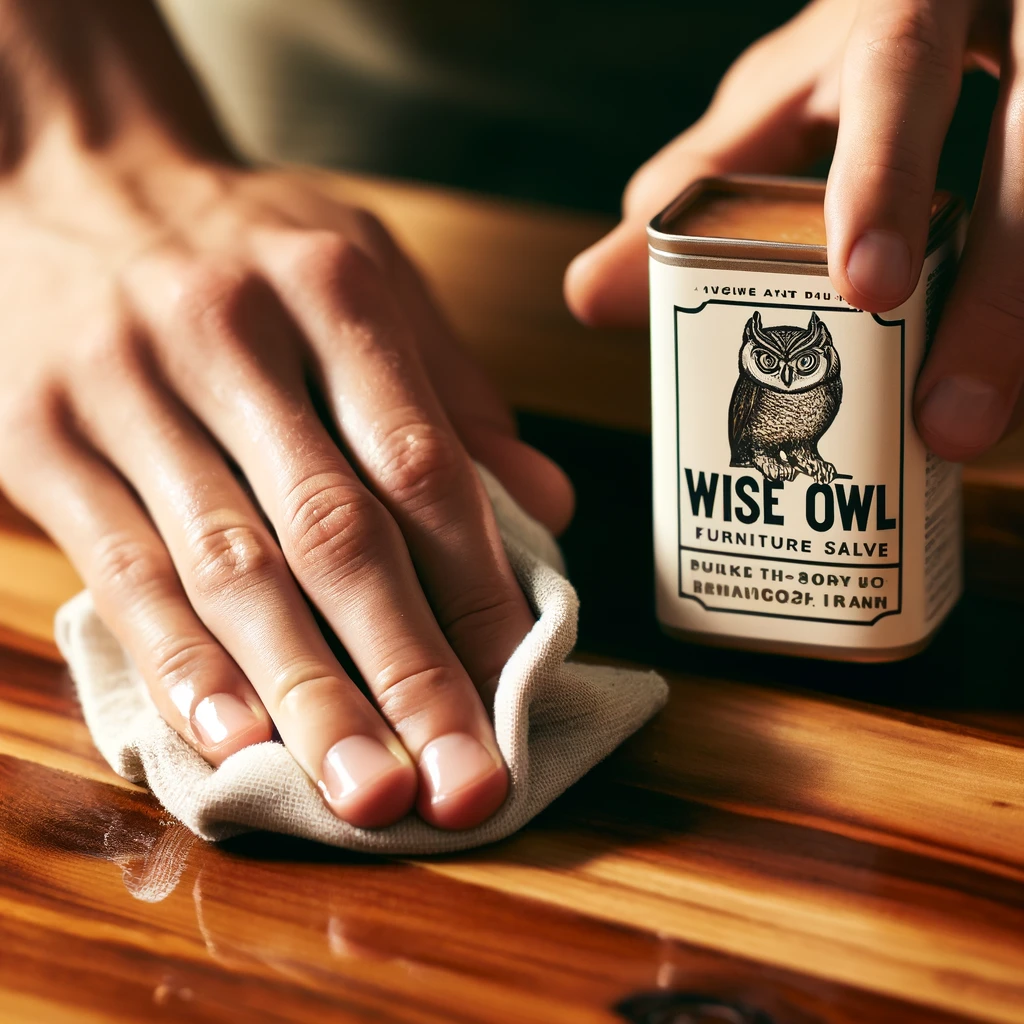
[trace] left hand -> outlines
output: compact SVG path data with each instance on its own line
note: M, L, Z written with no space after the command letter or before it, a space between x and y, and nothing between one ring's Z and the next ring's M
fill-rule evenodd
M836 146L825 198L830 277L836 289L858 308L880 313L898 306L912 294L922 269L939 156L958 97L964 68L979 67L1001 79L1000 97L991 126L984 170L956 283L916 389L916 419L924 442L937 454L956 461L968 460L994 444L1024 413L1024 176L1024 0L814 0L797 17L748 49L728 71L705 115L637 171L625 191L623 223L570 264L564 284L568 303L579 319L595 325L637 325L647 318L647 221L696 178L732 172L798 173Z

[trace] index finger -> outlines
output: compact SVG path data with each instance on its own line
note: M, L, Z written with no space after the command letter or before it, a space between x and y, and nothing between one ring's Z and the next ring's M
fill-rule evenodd
M921 273L939 157L959 92L972 0L869 0L853 27L843 64L838 139L825 199L830 275L835 287L855 306L880 313L896 307L910 295Z

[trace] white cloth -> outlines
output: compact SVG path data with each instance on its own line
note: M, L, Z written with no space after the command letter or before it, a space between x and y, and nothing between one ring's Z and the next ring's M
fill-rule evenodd
M494 701L494 724L498 743L511 773L510 793L503 807L481 826L458 832L438 830L412 814L388 828L365 831L338 820L325 806L313 783L280 743L268 742L245 748L216 768L207 763L160 718L145 686L123 649L97 617L88 591L77 595L58 611L55 624L57 642L75 680L86 721L99 750L118 775L149 787L166 808L203 839L219 840L254 828L291 834L358 851L386 854L424 854L450 852L496 841L514 833L656 713L667 700L667 685L657 674L611 667L565 663L576 641L578 597L562 572L562 559L551 534L521 510L487 471L482 470L510 561L539 619L502 670Z

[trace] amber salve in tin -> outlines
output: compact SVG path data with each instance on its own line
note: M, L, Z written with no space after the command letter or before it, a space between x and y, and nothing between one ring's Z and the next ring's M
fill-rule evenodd
M880 316L853 308L833 289L827 275L822 183L790 179L723 178L698 182L661 213L650 225L655 548L658 619L666 630L689 640L818 657L882 661L908 656L924 646L958 599L961 589L961 521L959 468L929 455L916 432L912 415L913 386L955 265L963 206L946 193L935 196L928 252L920 282L908 302Z

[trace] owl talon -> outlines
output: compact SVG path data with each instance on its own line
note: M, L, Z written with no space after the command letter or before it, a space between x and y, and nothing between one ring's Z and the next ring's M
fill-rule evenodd
M826 485L832 482L836 476L836 469L834 465L822 459L818 458L817 459L807 460L801 465L801 469L818 484Z
M777 482L783 480L794 480L797 472L796 466L770 456L764 455L756 455L753 460L753 464L762 474L767 481Z

